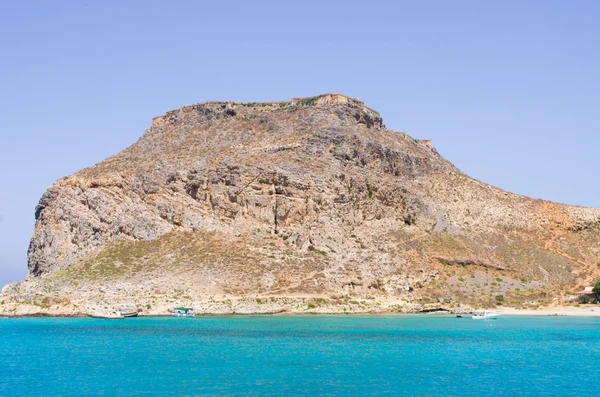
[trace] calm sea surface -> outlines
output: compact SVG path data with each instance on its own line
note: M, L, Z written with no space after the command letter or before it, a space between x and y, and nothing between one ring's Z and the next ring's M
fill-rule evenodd
M0 319L0 396L7 396L359 396L478 396L501 395L522 396L575 396L596 395L600 382L600 319L553 317L508 317L483 321L445 316L237 316L233 317L167 318L131 318L123 320L75 319Z

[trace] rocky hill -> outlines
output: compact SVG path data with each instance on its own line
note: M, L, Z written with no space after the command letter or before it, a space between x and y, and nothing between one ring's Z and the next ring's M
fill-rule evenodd
M29 273L25 281L4 287L0 314L75 314L118 306L143 307L150 313L163 313L175 305L191 306L204 313L423 311L439 308L456 309L501 304L516 306L537 305L564 298L570 292L589 284L599 276L600 236L600 210L563 205L511 194L470 178L440 156L429 141L417 140L403 133L386 129L379 114L356 100L336 93L284 102L268 103L208 102L175 110L156 118L137 143L98 164L57 181L46 191L35 210L36 225L28 253Z

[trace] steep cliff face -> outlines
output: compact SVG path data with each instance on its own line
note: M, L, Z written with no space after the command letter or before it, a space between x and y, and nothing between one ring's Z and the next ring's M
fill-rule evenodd
M596 278L600 243L599 210L567 206L513 195L469 178L438 154L429 141L421 141L385 128L380 115L357 100L336 94L276 103L243 103L211 102L178 109L156 119L138 142L109 159L56 182L44 195L36 209L36 226L29 250L29 273L27 281L4 290L5 294L35 301L35 296L68 296L85 304L123 300L148 307L192 302L209 312L301 310L353 311L370 310L414 310L439 301L479 305L500 294L515 305L552 298Z

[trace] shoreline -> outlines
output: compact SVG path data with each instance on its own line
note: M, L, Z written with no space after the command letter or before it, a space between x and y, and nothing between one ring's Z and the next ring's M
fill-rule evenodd
M479 310L471 310L455 312L451 309L441 309L436 311L400 312L385 311L369 312L296 312L283 310L271 312L239 312L225 313L221 312L217 313L196 313L196 317L215 317L238 316L355 316L359 315L366 316L388 316L392 315L397 316L415 315L424 316L457 315L461 315L467 318ZM501 316L514 317L600 317L600 305L590 305L587 307L575 307L567 306L547 307L536 309L521 309L508 307L496 308L494 311L498 312ZM10 319L17 318L93 318L86 313L67 314L37 313L32 314L18 314L12 315L0 314L0 318L6 318ZM173 317L169 314L140 314L139 317Z

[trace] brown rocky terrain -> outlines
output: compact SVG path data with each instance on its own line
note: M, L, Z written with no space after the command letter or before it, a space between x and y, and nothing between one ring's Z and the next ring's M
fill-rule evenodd
M336 93L275 103L208 102L175 110L154 119L150 128L135 144L98 164L55 182L42 197L35 211L36 225L29 249L29 272L26 280L4 287L1 298L0 314L78 314L120 306L143 307L148 313L161 314L176 305L192 306L202 313L349 312L421 311L442 308L457 310L501 304L525 308L561 300L599 277L600 210L563 205L511 194L470 178L440 156L431 143L386 129L379 114L359 101Z

